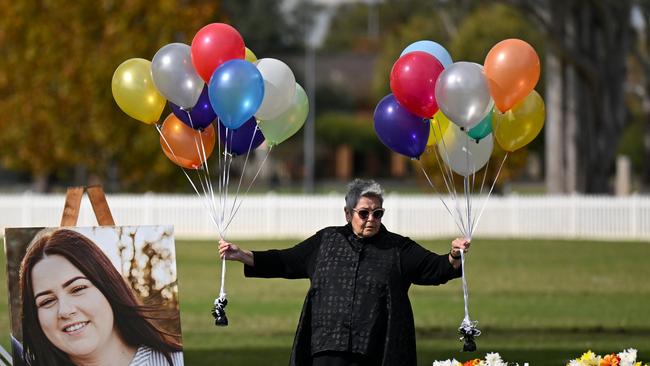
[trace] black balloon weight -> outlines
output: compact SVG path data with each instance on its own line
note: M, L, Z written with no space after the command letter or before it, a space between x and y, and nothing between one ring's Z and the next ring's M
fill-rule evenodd
M476 352L477 348L475 341L475 337L477 337L482 333L477 327L477 322L475 321L473 322L466 319L461 324L459 328L459 333L463 336L459 339L464 342L462 352Z
M215 320L215 326L228 326L228 320L226 315L225 308L228 302L225 297L221 297L215 299L213 307L211 312Z

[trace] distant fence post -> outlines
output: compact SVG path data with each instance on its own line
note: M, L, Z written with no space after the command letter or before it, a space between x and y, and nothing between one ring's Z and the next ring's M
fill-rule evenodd
M639 230L638 220L640 215L639 208L640 207L639 200L640 200L638 195L635 192L631 197L631 203L630 207L631 211L631 230L633 239L640 239Z
M23 194L22 199L21 208L22 206L21 215L21 223L23 227L29 226L32 221L32 216L31 212L33 208L32 201L32 193L28 191Z
M516 207L518 203L518 196L514 195L509 195L507 203L509 220L508 231L508 237L512 237L516 236L517 230L518 220L517 216Z
M569 237L574 238L578 237L577 223L578 207L578 200L576 194L572 194L570 197L570 214L569 221L570 219L569 233Z
M265 236L271 238L277 235L276 224L278 213L276 205L277 205L277 194L274 192L268 192L264 201L265 203L266 221L265 232Z
M143 207L144 211L143 214L143 218L144 224L148 225L153 224L152 218L153 214L152 215L153 209L153 203L152 194L151 192L147 192L145 193L144 194L144 203Z

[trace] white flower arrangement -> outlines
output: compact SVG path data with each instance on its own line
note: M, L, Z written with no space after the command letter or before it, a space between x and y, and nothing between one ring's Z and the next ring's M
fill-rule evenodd
M432 366L509 366L519 366L519 363L509 363L504 361L501 357L499 353L494 352L492 353L487 353L484 359L473 359L462 362L455 359L450 359L442 361L434 361ZM528 366L528 363L524 363L523 366Z
M566 366L647 366L649 365L636 360L637 356L637 350L633 348L630 348L616 354L613 353L602 356L596 354L590 350L586 352L579 358L573 359L568 362Z

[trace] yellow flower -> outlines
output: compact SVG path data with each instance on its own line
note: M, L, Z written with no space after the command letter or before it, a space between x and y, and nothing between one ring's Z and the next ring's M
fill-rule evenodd
M598 366L599 364L599 358L601 357L596 356L596 354L590 350L589 350L582 355L580 359L585 365L592 366Z

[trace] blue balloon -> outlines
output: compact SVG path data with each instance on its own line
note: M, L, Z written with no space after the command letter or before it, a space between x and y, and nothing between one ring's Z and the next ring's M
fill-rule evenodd
M170 102L170 104L172 111L177 118L187 125L197 130L207 128L216 118L216 114L213 110L209 100L208 91L208 87L204 86L199 98L194 107L188 112L175 104Z
M374 127L377 134L382 143L394 151L403 155L413 158L418 158L425 150L429 135L430 129L430 121L414 114L398 103L393 94L389 94L378 103L374 112Z
M415 51L422 51L428 53L432 55L446 68L453 63L452 59L448 51L444 47L437 43L432 41L426 40L421 40L411 44L402 51L400 57L408 53Z
M219 66L214 72L208 84L208 94L211 105L225 127L232 129L236 129L242 125L253 116L260 106L264 96L264 81L262 75L253 64L245 60L239 59L235 59L226 62Z
M220 142L225 145L225 150L235 155L239 155L246 154L250 149L251 151L258 147L265 139L261 131L258 127L256 118L252 117L237 129L229 129L226 133L226 127L221 123L219 123Z

